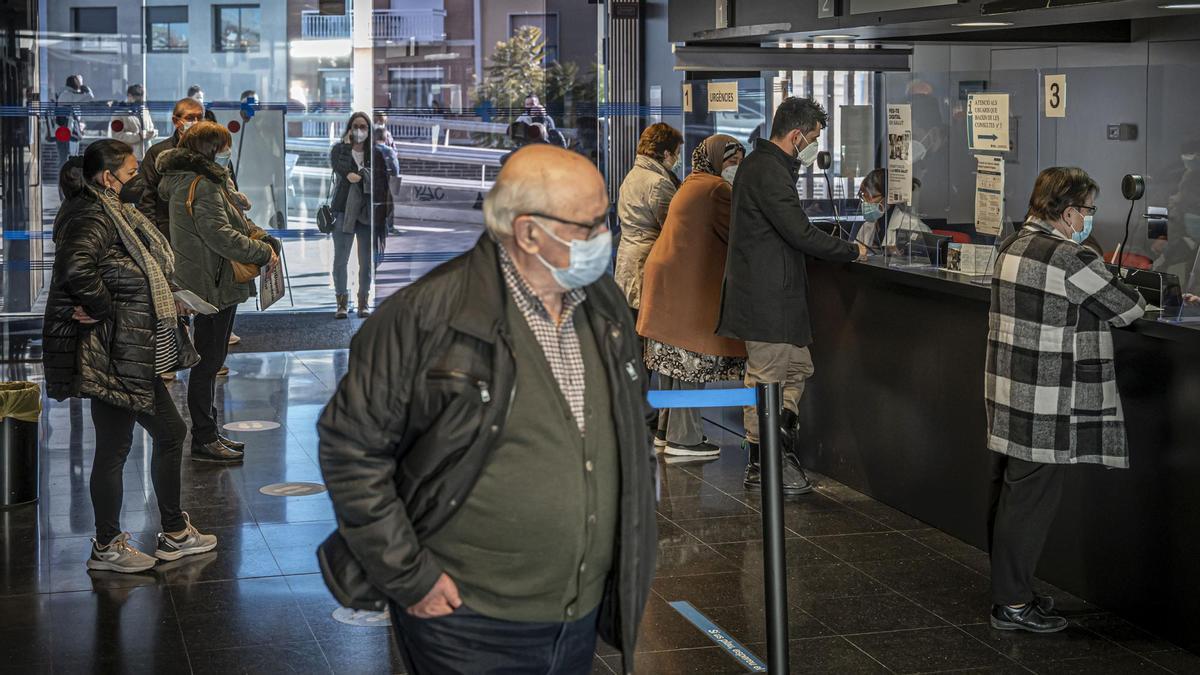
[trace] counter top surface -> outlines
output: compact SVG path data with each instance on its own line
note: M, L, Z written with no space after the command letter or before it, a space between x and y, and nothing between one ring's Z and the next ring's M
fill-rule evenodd
M986 303L990 302L990 277L983 277L988 283L977 282L980 277L972 277L929 267L900 267L887 265L882 256L873 256L869 261L852 263L848 268L854 272L917 288L940 293L945 293ZM1151 318L1137 320L1132 326L1116 330L1127 330L1160 338L1176 340L1200 340L1200 321L1187 323L1171 320Z

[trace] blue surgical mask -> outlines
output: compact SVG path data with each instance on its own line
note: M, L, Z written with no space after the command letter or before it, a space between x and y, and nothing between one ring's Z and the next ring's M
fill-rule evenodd
M1200 214L1190 213L1185 213L1184 220L1185 228L1187 236L1196 241L1200 241Z
M1084 215L1083 220L1084 225L1082 231L1072 231L1072 240L1081 244L1089 237L1092 231L1094 216L1092 215Z
M611 258L612 236L610 231L606 231L590 239L566 241L558 237L540 222L535 221L546 234L569 249L569 262L567 268L556 268L538 254L537 259L551 272L556 282L567 291L586 286L598 280L607 270Z
M883 213L882 205L864 201L862 204L862 215L865 221L872 222L876 221L882 217Z
M214 159L217 164L223 167L228 167L231 159L231 152L223 152L217 154Z

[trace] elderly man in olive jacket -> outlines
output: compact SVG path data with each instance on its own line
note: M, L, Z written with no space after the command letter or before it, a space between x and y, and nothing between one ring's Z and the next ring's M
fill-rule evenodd
M319 421L319 461L333 502L340 536L353 556L342 556L330 578L363 578L390 602L400 652L413 675L494 672L591 673L597 634L624 653L625 672L633 672L634 643L655 568L655 459L647 429L646 380L630 310L607 270L611 254L607 197L602 177L584 157L549 145L533 145L516 152L502 169L483 207L488 230L473 248L387 300L352 340L348 370Z
M867 256L863 245L837 239L812 226L803 210L795 187L801 167L811 165L817 156L818 139L828 120L825 111L812 100L790 97L778 106L772 123L770 140L758 138L753 151L740 165L733 188L731 227L717 334L746 341L748 357L745 384L752 387L761 382L778 382L783 384L784 411L782 415L785 445L784 494L801 495L813 490L796 457L797 414L805 382L814 372L809 347L812 342L807 296L806 256L846 262ZM756 490L760 488L758 419L752 406L743 413L749 457L744 482L746 489Z

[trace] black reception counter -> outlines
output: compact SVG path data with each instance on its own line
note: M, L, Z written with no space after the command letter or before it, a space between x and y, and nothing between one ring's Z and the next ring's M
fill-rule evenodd
M891 269L878 262L832 265L817 262L809 267L816 375L808 384L801 410L805 464L985 551L991 454L985 447L984 368L990 288L947 272ZM1117 374L1129 431L1131 469L1121 471L1083 464L1069 472L1062 503L1038 573L1040 577L1099 607L1121 614L1190 650L1200 652L1200 326L1141 319L1132 327L1114 330Z

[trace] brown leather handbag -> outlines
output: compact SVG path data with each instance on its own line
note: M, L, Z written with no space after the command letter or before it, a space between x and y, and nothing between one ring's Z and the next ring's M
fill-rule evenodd
M228 259L234 274L234 278L237 283L247 283L259 276L261 269L259 265ZM244 218L240 209L233 205L224 187L222 185L221 193L229 207L238 215L249 234L250 238L257 241L264 239L267 235L266 231ZM193 215L193 205L196 187L202 176L197 176L190 184L187 198L185 205L189 215Z

